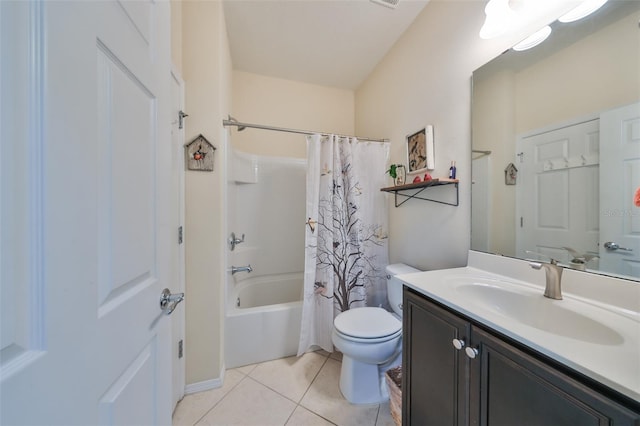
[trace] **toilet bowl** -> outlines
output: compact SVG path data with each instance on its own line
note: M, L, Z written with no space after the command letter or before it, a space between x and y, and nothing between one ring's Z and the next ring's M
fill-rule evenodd
M384 374L388 369L401 364L402 332L402 282L396 279L395 275L419 271L415 268L402 264L387 265L387 291L388 299L394 313L378 307L366 307L356 308L340 313L334 320L332 339L334 346L343 353L343 357L340 378L340 389L344 397L350 402L356 404L371 404L383 402L389 398Z

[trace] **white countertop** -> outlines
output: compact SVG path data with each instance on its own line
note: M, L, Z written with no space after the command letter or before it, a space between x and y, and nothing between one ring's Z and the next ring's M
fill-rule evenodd
M479 322L492 328L635 400L640 402L640 313L626 307L624 302L619 306L604 303L575 294L563 292L563 301L543 298L543 287L538 283L526 282L504 275L471 266L466 267L406 274L397 276L409 287ZM593 339L585 338L590 330L585 330L584 336L571 336L565 333L542 329L522 323L501 313L499 309L492 309L476 301L451 285L452 280L482 281L495 285L515 286L534 297L538 292L542 299L536 303L559 304L562 308L581 314L591 320L605 333L610 330L610 335L599 334L604 339ZM632 298L636 296L640 283L635 283L630 287ZM536 271L542 273L540 282L544 283L544 272ZM523 275L534 276L522 269ZM526 262L518 261L530 269ZM477 262L473 262L470 255L470 266ZM636 299L630 302L635 307Z

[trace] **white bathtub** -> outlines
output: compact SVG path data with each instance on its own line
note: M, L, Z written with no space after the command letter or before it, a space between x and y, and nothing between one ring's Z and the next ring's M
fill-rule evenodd
M227 368L231 368L294 355L297 353L300 330L302 307L303 273L298 273L271 275L245 279L234 285L227 297L227 305L225 327L225 363Z

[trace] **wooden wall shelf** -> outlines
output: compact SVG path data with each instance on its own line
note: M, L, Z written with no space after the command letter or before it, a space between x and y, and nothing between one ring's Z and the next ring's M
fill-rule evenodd
M458 179L433 179L428 181L381 188L381 191L394 193L395 203L395 207L398 207L413 198L428 201L455 206L459 205ZM419 196L423 192L429 188L440 186L444 186L445 185L453 185L455 189L456 200L455 203L427 198ZM398 203L398 196L404 197L406 198Z

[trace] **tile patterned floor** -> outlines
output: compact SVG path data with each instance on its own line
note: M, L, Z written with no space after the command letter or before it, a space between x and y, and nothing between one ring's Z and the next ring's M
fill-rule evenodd
M173 417L173 426L234 425L252 425L323 426L327 425L350 426L360 425L369 426L396 426L389 412L389 403L370 405L352 405L344 399L339 390L339 376L341 361L339 354L329 354L323 351L304 354L301 358L290 357L229 370L225 373L224 385L220 388L188 395L178 404Z

